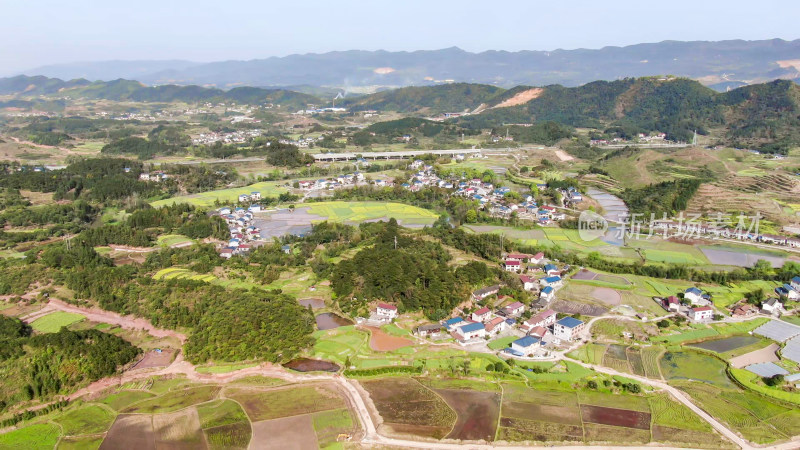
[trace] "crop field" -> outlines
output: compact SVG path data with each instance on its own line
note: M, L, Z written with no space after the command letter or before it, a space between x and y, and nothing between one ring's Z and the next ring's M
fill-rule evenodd
M606 351L606 346L601 344L589 343L570 353L568 356L592 364L602 364L603 356Z
M325 448L336 443L339 434L352 434L355 427L355 423L353 417L347 409L338 409L315 413L312 417L313 427L316 434L318 443L320 448Z
M162 235L158 236L157 241L158 245L165 246L170 246L188 243L192 243L194 241L188 237L181 235L172 234L168 235Z
M187 269L173 267L159 270L152 277L157 280L182 279L186 279L198 281L202 281L210 283L218 280L218 278L213 275L207 274L198 274Z
M69 436L93 434L103 432L109 428L117 415L106 407L94 405L88 405L70 411L64 414L55 421L62 426L63 434Z
M101 402L109 406L113 409L118 412L135 403L156 396L153 393L141 390L124 390L110 395L101 400Z
M334 409L339 409L345 407L344 400L340 394L327 385L320 384L315 386L303 386L287 388L277 388L264 391L240 388L235 388L227 391L226 396L239 402L243 407L248 416L254 422Z
M398 203L372 202L354 202L335 201L327 202L308 203L309 213L324 217L328 220L339 222L352 222L359 223L365 221L395 218L403 225L430 225L438 219L438 214L432 211L409 205Z
M35 331L43 333L54 333L59 331L63 327L68 327L68 326L85 319L85 316L75 313L71 313L60 311L56 311L39 318L33 321L30 325Z
M660 379L662 378L659 366L659 360L663 352L663 348L654 346L639 349L640 350L644 372L648 378Z
M757 394L736 388L722 389L707 383L685 382L679 382L678 386L689 394L703 409L739 432L746 438L756 443L763 444L785 439L794 435L797 429L797 424L790 420L788 424L783 420L770 420L774 417L783 417L792 409L768 401Z
M360 383L369 393L372 401L385 423L391 431L431 437L441 439L450 432L457 419L457 413L439 396L412 378L387 378L376 380L368 380Z
M467 440L481 440L490 441L494 440L500 413L500 395L493 392L466 390L436 389L436 391L457 414L457 419L451 431L446 437L454 439Z
M0 448L9 449L52 450L58 441L59 437L59 427L54 424L36 424L14 430L4 434L0 434Z
M150 203L155 208L175 204L187 203L199 207L213 207L217 201L224 204L234 204L238 202L238 196L242 194L249 194L255 191L260 192L263 197L274 197L280 194L288 192L288 188L280 186L286 182L274 182L261 182L238 188L231 188L195 194L173 197L168 199L160 200Z
M187 408L180 411L166 414L157 414L152 417L156 448L162 448L181 449L189 450L204 447L205 441L204 435L201 429L198 414L195 408Z
M727 376L725 363L712 356L693 351L679 351L677 352L668 352L664 354L660 362L661 371L667 380L688 380L699 381L724 388L730 388L735 387Z

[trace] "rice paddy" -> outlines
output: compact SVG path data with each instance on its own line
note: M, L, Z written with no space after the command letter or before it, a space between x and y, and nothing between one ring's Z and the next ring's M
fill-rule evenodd
M332 202L320 202L308 204L310 214L326 217L329 220L339 222L348 222L357 223L374 220L387 220L394 217L403 225L430 225L440 216L432 211L409 205L399 203L375 202L352 202L334 201Z
M31 326L35 331L43 333L56 333L63 327L67 327L86 318L81 314L59 311L55 311L55 312L48 314L37 319L32 322Z
M195 194L173 197L168 199L160 200L150 203L155 208L175 204L187 203L195 206L211 208L217 203L228 204L234 204L238 202L239 195L254 192L260 192L262 197L274 197L289 191L285 186L281 186L286 182L271 181L267 182L261 182L242 187L225 189Z

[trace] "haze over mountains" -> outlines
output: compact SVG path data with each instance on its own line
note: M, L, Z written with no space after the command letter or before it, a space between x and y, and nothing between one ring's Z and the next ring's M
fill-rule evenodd
M501 86L561 84L567 86L576 86L592 81L665 74L689 77L720 90L741 85L778 79L800 79L800 40L789 41L774 39L757 41L734 40L713 42L701 41L669 41L596 49L509 52L505 51L468 52L455 47L441 50L408 52L364 51L355 50L317 54L308 54L243 61L225 61L206 63L183 61L108 61L51 65L25 71L25 75L42 75L64 79L84 78L91 80L135 79L147 84L192 84L213 86L225 89L237 86L288 86L303 85L351 88L423 85L445 80L490 84Z

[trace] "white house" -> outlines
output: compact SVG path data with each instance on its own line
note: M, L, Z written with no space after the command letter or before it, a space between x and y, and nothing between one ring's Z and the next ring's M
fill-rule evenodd
M498 293L501 285L494 285L479 289L473 292L472 296L477 300L481 300L487 297Z
M552 287L554 288L559 287L562 285L562 280L560 276L550 276L540 280L540 284L543 286L547 286Z
M491 311L488 307L484 307L477 310L471 314L471 319L475 322L486 322L491 316Z
M446 320L443 324L447 330L451 332L455 330L459 327L465 324L467 322L462 318L460 317L457 317Z
M513 272L519 272L521 268L521 262L517 260L506 260L504 263L504 268L506 271Z
M695 287L693 287L686 290L684 294L684 298L689 301L693 306L702 302L702 291Z
M486 335L486 331L485 327L483 323L469 323L458 328L457 333L460 337L462 341L465 341L477 338L481 338Z
M713 318L714 312L713 308L707 306L702 307L692 308L690 312L690 316L692 320L697 321L701 321L710 320Z
M261 200L261 196L260 192L255 191L250 193L250 198L252 201L256 201Z
M533 264L537 264L537 265L543 262L544 260L544 254L543 252L539 252L533 256L529 259L529 262Z
M510 304L503 308L506 315L511 316L516 316L521 314L524 312L525 306L520 302L515 302Z
M770 298L762 303L762 310L768 313L773 314L781 314L783 311L783 306L781 302L776 298Z
M556 338L569 341L578 335L584 329L585 323L572 317L565 317L555 323L553 327L553 333Z
M799 291L800 291L800 276L795 276L797 277L793 277L790 283L791 286L794 290Z
M397 315L397 307L386 303L378 303L376 310L376 315L389 318L390 319L394 319Z
M543 269L546 274L546 275L551 276L560 275L560 271L559 271L558 267L552 264L546 264Z
M521 275L520 277L520 281L522 282L524 290L529 291L534 290L537 284L537 280L532 277L530 277L526 275Z
M546 286L541 290L540 295L540 299L542 299L549 302L554 297L555 289L550 286Z
M511 349L523 355L528 355L532 354L540 347L541 341L537 338L530 336L526 336L516 340L511 343Z
M249 195L245 194L240 194L238 197L238 201L241 203L249 201L250 198Z

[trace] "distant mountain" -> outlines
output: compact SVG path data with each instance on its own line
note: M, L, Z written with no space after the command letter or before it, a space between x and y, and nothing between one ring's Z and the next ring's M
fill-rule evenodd
M697 79L706 85L733 82L748 84L779 79L798 79L800 75L800 40L790 41L775 39L756 41L733 40L716 42L698 41L686 42L672 41L595 49L508 52L504 51L468 52L454 47L441 50L405 52L370 51L348 51L298 55L241 61L227 61L208 63L195 63L184 61L115 61L48 66L26 71L27 74L54 76L64 79L80 78L108 80L120 78L136 79L148 84L210 85L222 88L241 86L282 86L303 85L348 88L370 86L396 87L430 85L447 80L503 86L560 84L566 86L576 86L592 81L669 74Z
M119 79L106 82L104 81L90 82L81 79L67 82L57 79L38 76L34 77L19 76L11 78L0 78L0 94L15 95L23 98L43 94L56 94L60 97L103 99L118 101L128 100L142 102L184 102L188 103L230 101L242 104L263 104L268 103L279 104L285 108L295 110L305 108L310 104L320 104L321 100L317 97L307 94L281 89L270 89L251 87L240 87L228 90L191 85L187 86L169 85L147 86L137 81Z

